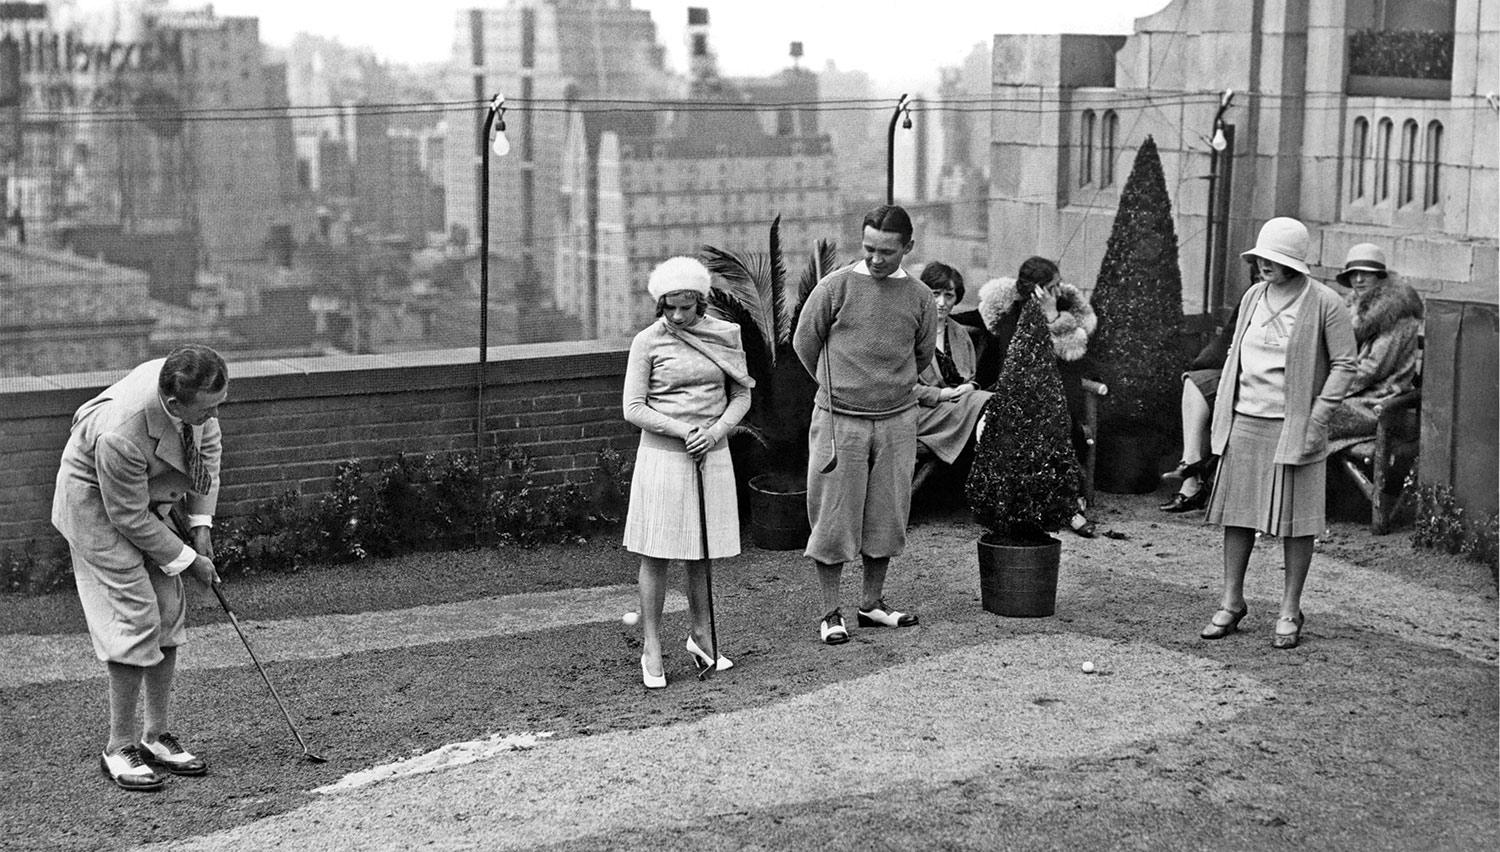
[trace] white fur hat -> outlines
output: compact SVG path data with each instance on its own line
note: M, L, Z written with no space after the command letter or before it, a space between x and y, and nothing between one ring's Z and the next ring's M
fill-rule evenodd
M710 289L711 275L705 266L695 258L684 256L676 256L663 261L652 270L648 282L648 292L653 300L660 300L663 296L680 291L692 291L707 297Z

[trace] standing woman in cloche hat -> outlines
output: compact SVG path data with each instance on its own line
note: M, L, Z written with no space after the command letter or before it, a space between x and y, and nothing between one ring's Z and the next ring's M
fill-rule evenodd
M1264 223L1254 248L1241 255L1256 266L1260 280L1242 296L1235 330L1217 392L1210 437L1212 453L1222 456L1205 519L1224 527L1224 584L1219 607L1200 634L1203 639L1219 639L1234 633L1247 612L1243 589L1246 570L1257 532L1283 539L1284 590L1272 638L1273 648L1288 649L1299 645L1304 619L1300 603L1316 537L1325 527L1326 464L1330 421L1354 373L1356 348L1349 311L1338 291L1310 277L1308 228L1294 218L1276 217Z
M722 671L733 664L714 647L709 594L709 559L739 555L740 545L734 471L726 437L749 410L754 380L748 375L739 326L705 314L712 275L692 257L672 257L652 269L647 288L656 305L657 320L634 336L624 378L623 403L625 419L642 429L632 480L623 542L626 549L640 556L639 587L643 653L640 661L642 681L647 688L666 687L659 632L665 594L665 573L670 560L684 561L692 625L685 644L689 653ZM703 552L705 536L700 525L700 508L706 517L708 553Z

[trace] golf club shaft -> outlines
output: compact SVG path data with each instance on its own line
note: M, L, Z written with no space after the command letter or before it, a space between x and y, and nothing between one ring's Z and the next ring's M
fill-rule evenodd
M230 606L218 584L214 584L212 588L221 605L267 687L293 735L305 754L311 756L309 749L286 708L278 692L258 658L242 628L235 613Z
M828 399L830 450L830 461L823 467L822 472L827 474L836 468L838 461L836 438L836 428L833 421L833 386L831 370L831 351L829 347L829 340L831 336L831 325L825 337L822 357L825 375L825 387ZM814 257L815 279L820 282L823 276L821 260L821 253L819 245L815 242L814 251Z
M705 452L704 457L698 460L695 467L700 525L700 537L704 568L708 611L710 626L711 660L705 671L716 671L719 653L714 612L709 541L707 525L706 496L703 469L707 457Z

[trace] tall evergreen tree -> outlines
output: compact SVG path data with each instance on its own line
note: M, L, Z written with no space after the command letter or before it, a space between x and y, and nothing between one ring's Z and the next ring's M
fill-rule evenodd
M1171 204L1155 142L1149 135L1140 147L1122 193L1091 302L1100 321L1090 351L1109 392L1101 401L1099 424L1101 437L1153 436L1156 440L1139 439L1139 450L1151 453L1150 462L1177 430L1183 361L1179 343L1182 320L1182 283Z
M1070 419L1050 335L1039 302L1028 294L992 396L985 408L985 428L977 444L966 488L969 505L977 520L996 534L1021 541L1046 539L1046 532L1063 526L1075 511L1078 492L1078 462L1070 441Z

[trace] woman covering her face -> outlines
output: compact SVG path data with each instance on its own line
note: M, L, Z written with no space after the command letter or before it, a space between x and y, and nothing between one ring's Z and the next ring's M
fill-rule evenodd
M656 299L658 319L634 337L626 370L623 397L624 417L642 430L632 481L623 545L641 557L639 584L643 653L640 663L643 682L649 689L666 686L659 632L665 596L665 574L669 560L684 560L692 625L685 642L686 649L704 665L724 670L733 664L714 647L710 622L709 559L738 555L740 548L734 469L725 438L749 409L754 382L748 374L738 326L705 314L711 277L706 267L691 257L675 257L661 263L651 274L647 292ZM701 517L706 515L706 551Z

